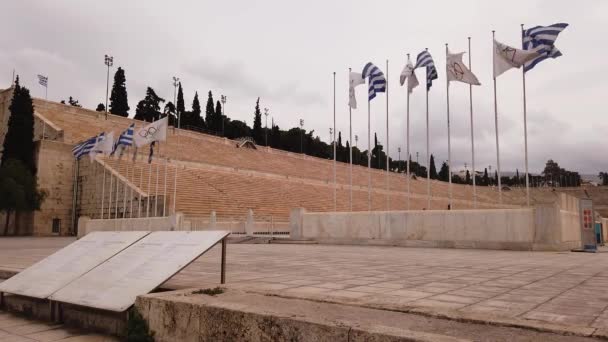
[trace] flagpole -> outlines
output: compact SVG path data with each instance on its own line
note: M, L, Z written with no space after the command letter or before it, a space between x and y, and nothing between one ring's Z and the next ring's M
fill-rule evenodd
M119 190L119 184L118 179L117 177L116 184L116 194L115 213L115 219L117 218L118 212L118 204L119 198L118 200ZM121 161L119 158L117 165L117 172L120 172L120 165Z
M524 135L525 157L525 166L526 188L526 202L527 206L530 206L530 190L529 185L528 154L528 150L527 127L527 113L526 90L525 65L522 69L523 96L523 103L524 125ZM522 38L522 49L523 47L523 40L524 26L525 25L521 24Z
M111 219L111 215L112 199L113 181L113 175L114 174L110 173L110 189L109 193L108 210L108 219Z
M352 157L353 159L352 150L352 108L349 102L349 158L350 165L349 169L349 173L350 191L349 195L350 201L349 199L350 211L354 210L353 209L353 203L352 182L352 172L353 168ZM350 79L350 74L352 70L349 67L349 81Z
M164 183L163 202L163 216L167 216L166 213L166 202L167 184L167 178L168 172L167 174L168 164L168 160L169 159L165 158L165 163L164 172L165 170L164 177Z
M428 73L426 73L426 82L427 80L426 89L426 148L427 170L427 209L431 210L431 194L430 173L430 153L429 148L430 150L429 129L429 107L428 94L429 90L428 83ZM428 51L428 48L425 48L425 51Z
M160 167L159 163L157 163L156 170L156 176L155 195L155 202L154 213L154 217L157 217L158 199L158 195L159 177Z
M125 181L123 185L123 218L126 218L126 208L127 190L127 186L128 178L129 174L128 163L126 165L126 169L125 173L126 173Z
M176 212L176 202L177 184L176 186L178 169L177 163L175 166L174 187L173 204L173 214L177 213Z
M406 135L407 161L406 165L407 181L407 210L410 210L410 199L411 195L410 188L411 177L410 172L410 98L409 83L409 79L406 86L407 100L406 105L407 109L406 128ZM410 60L410 53L407 54L408 60L408 64Z
M494 101L495 121L496 150L497 158L497 163L498 183L499 203L503 204L502 203L502 191L500 181L500 162L499 145L498 124L497 101L497 93L496 78L493 74ZM492 37L494 42L495 36L495 32L496 31L492 30ZM495 58L495 54L493 50L493 58Z
M448 171L449 187L448 185L449 193L449 197L448 206L450 210L452 207L452 186L451 163L451 147L450 116L450 112L449 105L450 107L449 92L449 80L446 76L446 85L447 117L447 129L448 151ZM448 45L446 42L446 61L448 56Z
M334 131L333 138L333 172L334 184L333 191L334 209L335 213L337 209L337 193L336 170L336 153L337 149L336 144L336 72L333 72L333 133Z
M150 206L150 194L151 182L151 178L152 166L150 160L149 162L148 179L147 190L147 194L146 213L146 218L150 217L149 216Z
M138 218L142 217L141 216L141 203L142 205L141 193L138 197ZM141 166L140 171L140 190L143 192L142 188L143 184L143 172L144 166Z
M389 154L389 95L388 72L389 62L387 58L386 63L386 130L387 138L386 136L387 141L386 146L386 175L387 207L387 211L390 210L390 198L389 189L390 185L389 170L389 163L390 159Z
M100 219L103 219L104 215L104 209L105 191L105 184L106 172L106 168L104 165L103 174L102 190L101 199L101 215Z
M473 196L474 208L477 208L476 181L475 178L476 173L475 172L475 160L474 137L474 126L473 115L472 92L472 84L469 84L469 93L470 115L470 119L471 141L472 165L473 177ZM468 37L468 51L469 49L468 57L469 61L468 65L470 70L472 71L471 66L471 59L472 61L471 52L471 37Z
M369 93L368 96L368 210L371 211L371 127L370 110L370 106Z

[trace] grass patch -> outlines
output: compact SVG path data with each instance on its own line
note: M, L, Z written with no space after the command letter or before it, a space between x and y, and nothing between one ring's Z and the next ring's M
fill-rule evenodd
M217 287L213 288L203 289L197 290L192 292L192 294L203 294L207 295L214 296L224 293L226 291L222 288L220 287Z

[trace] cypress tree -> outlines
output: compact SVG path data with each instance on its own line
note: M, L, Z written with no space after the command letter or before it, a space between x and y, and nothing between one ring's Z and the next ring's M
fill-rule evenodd
M103 103L99 103L97 106L96 111L101 112L105 112L105 107Z
M468 170L466 170L465 181L466 184L470 184L472 182L471 180L471 176Z
M484 174L482 180L482 184L487 186L488 184L489 186L489 179L488 175L487 168L484 169Z
M222 109L220 101L216 101L215 114L215 121L217 125L216 131L221 132L222 130L222 122L224 119L222 113Z
M159 97L151 87L148 87L146 93L146 97L138 103L136 110L135 119L140 120L151 122L157 120L161 117L160 108L160 103L165 101L164 99Z
M449 168L446 162L444 161L441 166L440 171L438 175L438 179L445 182L449 181Z
M260 98L258 97L255 108L254 116L253 129L252 133L254 139L258 145L262 145L263 141L263 134L261 120L261 114L259 104Z
M346 144L345 156L343 160L349 163L350 163L350 147L349 142L347 139Z
M10 115L7 127L7 131L3 145L3 151L1 161L2 165L11 158L20 161L30 170L32 174L36 173L34 157L34 108L30 94L28 89L20 86L19 81L19 77L17 76L14 87L12 100L9 107Z
M204 128L205 128L205 122L203 118L201 116L201 108L197 92L195 92L195 95L192 104L192 111L193 119L197 127Z
M435 162L433 154L431 154L430 157L430 178L433 179L437 179L438 177L437 171L436 169Z
M183 93L182 86L181 81L178 86L177 99L176 106L176 110L178 114L179 115L183 115L185 111L185 105L183 95ZM187 126L188 125L192 123L186 122ZM185 120L188 121L190 120Z
M208 99L206 105L205 121L206 123L207 129L214 130L215 132L216 128L216 125L214 120L215 116L214 103L212 93L210 90L208 93Z
M110 99L109 112L113 114L125 117L128 117L128 113L129 109L127 94L126 84L126 80L124 70L119 66L114 76L114 82L112 87Z

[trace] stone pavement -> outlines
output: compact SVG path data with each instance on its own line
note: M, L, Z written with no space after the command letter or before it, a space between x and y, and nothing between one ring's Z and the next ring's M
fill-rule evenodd
M73 342L118 342L119 340L115 338L96 334L87 334L71 329L67 329L59 325L55 325L23 318L4 312L0 312L0 342L25 342L48 341Z
M588 331L608 329L608 253L537 252L360 246L260 244L229 244L227 258L227 282L229 287L263 292L283 296L373 307L384 307L396 310L424 309L428 312L450 312L485 315L498 319L514 319L536 323L549 322L574 329L583 328ZM0 269L10 268L15 269L23 268L57 249L60 240L64 245L74 240L66 239L9 238L0 240ZM220 249L216 247L168 281L163 287L176 288L216 286L219 282L219 265Z

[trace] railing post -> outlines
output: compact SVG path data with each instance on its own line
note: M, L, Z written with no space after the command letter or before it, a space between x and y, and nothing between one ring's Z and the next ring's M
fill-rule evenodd
M225 236L222 240L221 262L221 284L225 284L225 279L226 259L226 238Z

